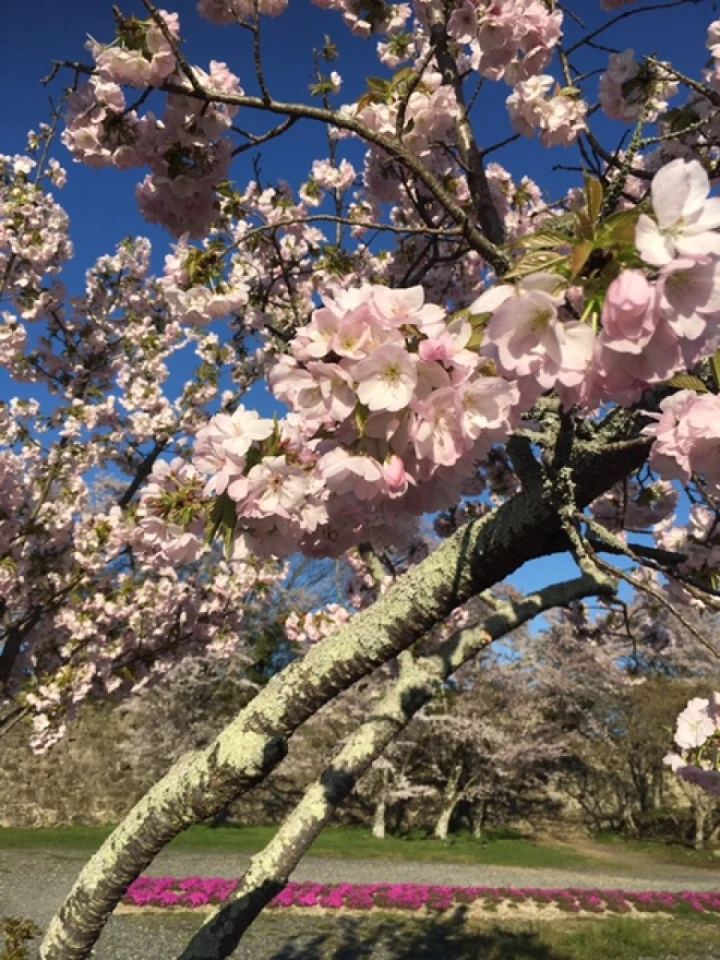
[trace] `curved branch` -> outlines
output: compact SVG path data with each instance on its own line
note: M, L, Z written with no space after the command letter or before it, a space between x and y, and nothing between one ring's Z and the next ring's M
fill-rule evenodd
M574 44L567 51L567 55L571 54L623 20L645 13L664 10L685 5L689 3L697 3L699 0L671 0L671 2L661 3L657 3L646 6L625 11L615 16Z
M423 562L408 572L377 602L276 676L207 749L183 759L141 799L124 821L86 865L48 931L40 952L43 960L82 960L88 956L108 917L128 887L166 844L190 825L216 815L228 803L264 779L285 755L287 739L313 714L342 691L402 652L472 597L499 583L528 561L567 549L551 490L539 494L521 492L498 509L459 530ZM646 460L650 445L622 447L606 454L603 444L637 437L647 418L636 413L613 411L600 426L595 439L575 444L576 505L581 509Z
M217 911L196 934L180 955L179 960L224 960L231 954L252 922L286 884L291 873L360 778L424 705L431 701L452 674L491 643L545 611L590 596L608 593L606 582L584 577L547 587L519 601L499 603L482 625L461 630L435 654L415 660L407 650L399 656L400 670L397 681L364 722L347 740L338 754L308 790L263 851L252 859L251 865L229 903Z
M177 94L210 103L223 103L253 110L265 111L283 116L314 120L352 132L365 141L382 149L394 160L399 161L416 176L445 211L461 224L468 243L478 253L500 274L508 271L511 262L506 255L475 226L465 210L421 160L397 140L376 132L355 119L340 112L313 105L283 102L276 100L267 103L260 97L219 93L206 90L198 84L190 88L183 84L167 81L157 88L163 92ZM67 66L82 74L94 75L93 67L76 62L63 61L61 65Z

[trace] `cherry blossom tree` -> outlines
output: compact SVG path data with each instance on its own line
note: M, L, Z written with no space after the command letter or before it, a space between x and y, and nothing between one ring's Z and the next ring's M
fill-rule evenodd
M694 0L646 4L601 0L590 25L552 0L418 0L412 3L317 0L328 20L375 41L383 73L352 103L342 104L338 49L328 35L315 53L310 95L288 102L275 97L265 68L267 19L291 14L286 0L199 0L198 15L248 41L240 65L196 64L178 15L145 0L141 16L115 9L115 34L89 42L87 62L58 62L50 79L69 84L63 109L30 137L27 155L1 158L0 171L1 362L8 378L31 385L36 397L14 400L1 409L3 646L0 661L6 725L31 717L39 750L59 738L74 708L88 696L134 691L198 650L223 658L246 646L242 620L280 576L289 557L359 557L358 611L339 606L289 624L308 638L306 650L260 690L206 748L182 758L139 803L83 871L44 938L43 960L86 958L127 886L177 833L216 814L266 778L285 755L289 738L335 696L383 668L383 693L333 756L223 909L195 936L182 957L226 957L355 783L450 678L488 645L547 610L589 597L611 598L623 580L646 595L715 656L718 650L686 611L717 608L720 405L720 199L711 195L718 173L720 26L712 22L692 76L651 55L613 48L646 15L690 6ZM72 255L68 216L55 197L67 175L54 155L56 131L75 162L136 176L138 210L173 237L160 276L152 274L149 242L132 238L90 267L81 296L69 297L61 278ZM299 183L240 182L244 154L279 145L297 124L326 132L326 146ZM679 724L677 772L714 789L718 769L715 704L699 697ZM573 185L553 198L528 176L517 179L495 159L504 145L537 134L541 147L569 149ZM526 562L571 553L581 574L507 600L496 588ZM508 127L491 136L481 114L487 90L505 90ZM283 413L266 417L247 391L262 378ZM195 374L173 393L170 362L191 356ZM112 504L92 502L97 477L124 484ZM431 550L413 548L429 515L442 541ZM610 121L623 136L621 149L603 142Z
M478 661L470 664L460 672L453 689L440 701L440 706L427 711L425 722L428 727L426 742L430 761L420 775L426 780L434 783L440 799L433 835L446 841L456 809L462 802L471 810L474 836L480 837L491 815L499 822L514 817L522 818L522 808L532 809L533 798L545 800L545 784L566 749L558 733L545 718L539 693L533 686L531 674L509 663Z
M542 702L547 721L565 747L565 755L559 769L558 789L573 798L591 830L613 829L634 837L655 821L655 812L664 809L682 813L664 761L674 720L689 691L712 689L718 678L718 659L651 597L639 591L628 601L617 597L593 612L583 605L551 617L546 642L524 649L523 668L529 671ZM702 613L688 608L685 615L692 629L702 628L701 638L715 645L718 631L717 617L707 610ZM695 840L701 847L706 820L713 819L712 805L687 791L696 822Z

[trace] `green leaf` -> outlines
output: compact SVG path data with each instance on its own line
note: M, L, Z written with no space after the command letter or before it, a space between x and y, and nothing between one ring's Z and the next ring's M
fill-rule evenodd
M235 504L226 493L222 493L214 502L210 514L209 527L206 539L207 544L212 542L221 531L226 549L229 553L229 545L232 541L237 520L237 513Z
M713 377L717 388L720 389L720 349L714 353L710 359L710 364Z
M568 257L555 251L539 250L530 253L520 259L512 270L503 276L504 281L515 278L521 278L540 271L557 272L563 267L567 265Z
M680 373L667 382L669 386L674 388L692 390L701 394L709 392L704 383L696 376L686 373Z
M417 75L415 70L411 67L405 67L397 71L392 78L392 83L394 86L398 86L404 83L415 80Z
M586 209L576 211L577 235L584 241L593 241L595 236L595 226Z
M480 314L468 314L467 318L471 325L473 331L469 340L466 346L468 350L477 350L482 345L485 335L485 330L492 316L493 313L488 312Z
M627 244L634 244L636 226L640 211L636 208L620 211L611 215L598 227L596 239L597 245L602 247Z
M325 34L324 37L324 45L322 53L323 58L328 62L332 62L338 59L339 55L338 48L329 35Z
M587 211L591 222L594 226L597 222L603 207L603 191L602 184L596 179L585 174L585 192L587 203Z
M364 437L365 427L370 415L370 410L359 401L355 410L355 421L360 437Z
M570 274L571 278L578 276L582 271L586 264L594 248L594 243L590 240L585 240L574 248L570 258Z
M572 239L566 232L548 227L539 230L535 233L520 238L517 242L517 246L521 247L528 251L539 250L555 250L568 247L572 244Z

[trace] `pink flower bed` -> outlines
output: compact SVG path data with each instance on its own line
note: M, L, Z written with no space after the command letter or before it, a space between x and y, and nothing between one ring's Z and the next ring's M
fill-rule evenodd
M238 885L239 880L233 879L191 877L183 879L143 876L131 884L123 900L125 904L134 906L173 907L194 908L220 904L227 900Z
M533 904L537 906L553 905L567 912L616 913L641 912L720 913L720 892L682 892L606 890L578 888L556 889L434 886L410 884L330 885L307 882L289 884L270 904L270 908L314 908L361 910L383 909L415 911L425 908L436 912L478 903L485 909L493 910L502 904ZM142 877L131 885L123 901L126 905L139 906L196 908L223 903L237 887L239 880L194 877L185 879Z

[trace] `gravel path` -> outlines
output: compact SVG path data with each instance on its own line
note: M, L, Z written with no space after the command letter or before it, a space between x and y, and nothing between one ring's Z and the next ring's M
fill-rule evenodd
M660 865L642 873L580 872L513 867L321 859L308 857L301 862L292 879L332 883L406 882L463 885L558 887L595 887L637 889L720 889L720 869L712 871ZM458 931L446 922L436 923L426 946L404 926L401 940L397 923L367 934L368 921L290 917L279 913L264 917L234 956L235 960L354 960L390 960L440 960L485 957L476 946L466 955L457 942ZM88 856L86 851L0 850L0 915L18 915L32 918L43 928L63 899ZM94 956L99 960L171 960L200 921L186 914L114 917L111 921ZM166 851L158 857L148 872L158 875L235 877L242 873L250 859L234 854ZM496 956L514 956L509 950ZM544 960L554 959L538 952Z

